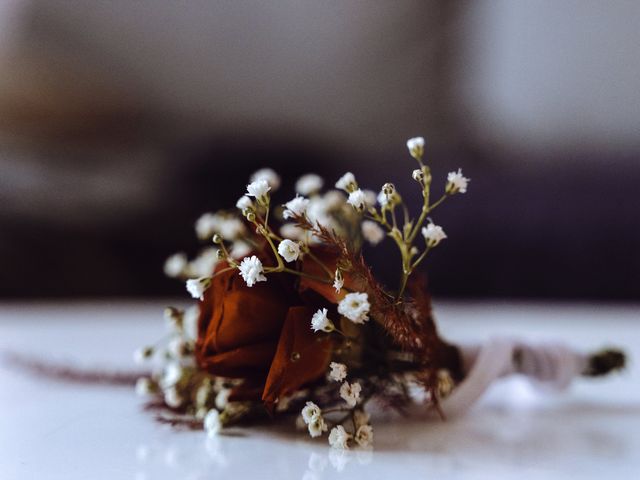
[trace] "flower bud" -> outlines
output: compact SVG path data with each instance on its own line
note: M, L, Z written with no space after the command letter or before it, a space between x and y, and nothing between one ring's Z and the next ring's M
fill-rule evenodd
M255 222L256 217L255 213L251 210L247 210L245 216L248 221L253 223L254 222Z
M183 323L183 311L177 308L173 307L166 307L164 311L164 317L168 325L169 325L179 331L183 330L182 329Z
M425 177L424 173L422 169L414 169L412 173L412 178L416 181L422 183L424 182Z
M226 255L224 251L225 250L219 249L216 252L216 258L219 260L224 260L226 257Z
M220 235L216 233L213 237L213 243L217 244L221 244L223 241L223 237L222 239L221 235Z
M134 353L134 361L139 364L142 364L153 356L155 349L151 346L146 346L136 350Z
M415 137L407 140L407 147L409 151L411 156L417 159L421 159L423 155L424 151L424 144L425 142L423 137Z
M382 191L386 196L390 197L396 192L394 184L390 183L385 183L382 187Z

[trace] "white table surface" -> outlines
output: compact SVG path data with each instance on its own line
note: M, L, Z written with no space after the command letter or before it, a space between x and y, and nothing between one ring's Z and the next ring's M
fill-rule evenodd
M0 364L0 479L62 479L66 480L264 478L292 479L353 478L381 479L394 478L480 479L521 478L640 478L640 371L634 360L640 356L640 306L492 303L438 303L435 309L443 332L453 340L485 339L494 335L511 334L532 339L561 338L582 349L619 344L632 356L627 372L604 380L577 382L570 391L550 398L535 391L521 379L506 380L493 387L466 417L453 421L418 422L410 419L388 424L375 423L375 450L341 453L328 448L327 443L279 428L234 430L231 435L209 439L201 432L178 430L157 423L141 408L142 402L132 390L122 387L73 385L30 376ZM8 350L87 367L133 368L130 354L135 348L163 335L162 301L65 304L0 304L0 351Z

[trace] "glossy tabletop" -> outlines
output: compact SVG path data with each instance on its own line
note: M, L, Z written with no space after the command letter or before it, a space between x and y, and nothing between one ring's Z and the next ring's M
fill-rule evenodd
M437 303L435 307L441 330L448 339L456 341L477 341L501 334L532 339L558 338L585 350L613 344L625 348L632 357L627 371L608 379L577 382L564 394L550 396L537 392L522 378L503 380L494 386L465 417L453 420L374 422L375 450L341 452L329 449L325 440L314 441L286 426L236 429L210 440L203 432L180 430L156 423L151 414L142 410L143 401L128 387L71 384L32 376L9 365L0 363L0 478L4 480L25 479L110 480L250 478L307 479L339 478L343 479L432 478L444 479L557 478L636 478L640 473L640 370L635 361L640 355L640 306L504 303ZM88 368L134 370L131 351L163 335L162 301L142 302L23 304L0 304L0 351L11 351L53 362Z

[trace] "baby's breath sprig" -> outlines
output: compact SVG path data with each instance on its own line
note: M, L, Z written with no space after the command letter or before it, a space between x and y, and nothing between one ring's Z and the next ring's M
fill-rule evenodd
M370 206L366 209L365 216L369 221L375 222L386 230L386 236L390 237L396 244L401 255L402 269L400 284L396 298L397 303L402 300L409 278L418 265L423 261L430 251L440 243L446 236L441 227L430 222L428 226L423 225L431 213L449 197L457 193L466 193L469 179L463 176L461 169L448 175L444 193L434 202L430 203L432 177L430 169L423 160L424 150L424 138L416 137L408 140L407 145L410 155L418 161L419 168L412 171L412 178L421 186L423 202L420 214L415 222L410 217L409 210L398 191L392 183L384 183L377 198L380 209ZM424 249L420 254L420 249L413 244L419 232L423 234L426 244ZM398 220L396 213L397 208L402 208L404 219L402 226ZM343 177L339 183L350 185L356 185L354 177L350 183L345 182ZM371 226L367 225L368 235L372 236ZM365 226L363 221L363 231Z

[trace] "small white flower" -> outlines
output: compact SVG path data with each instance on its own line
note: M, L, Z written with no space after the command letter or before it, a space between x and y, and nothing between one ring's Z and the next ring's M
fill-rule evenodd
M430 222L427 226L422 228L421 232L424 237L428 247L434 247L438 245L441 241L447 238L447 236L441 226L435 225L434 223Z
M215 401L215 405L217 409L222 410L229 404L229 397L231 393L231 389L221 389L216 396Z
M415 137L407 140L407 147L412 157L417 159L422 157L424 152L424 146L425 142L423 137Z
M302 418L307 425L321 418L322 416L322 412L319 406L312 402L308 401L301 411Z
M202 277L200 278L187 280L186 284L186 288L193 298L198 299L202 301L204 298L204 293L209 287L211 283L211 277Z
M178 359L184 357L188 353L189 349L189 344L179 337L175 337L168 342L167 347L167 352L174 358Z
M370 220L366 220L362 222L361 228L363 236L369 243L375 246L379 243L385 238L385 234L382 228L375 222Z
M370 307L368 300L368 293L353 292L346 295L343 300L341 300L338 306L338 312L353 322L359 324L363 323L369 319L368 315Z
M329 332L333 331L335 327L333 323L327 316L328 311L325 307L316 311L313 315L311 321L311 328L316 332L320 331Z
M142 364L148 361L152 357L154 352L154 348L150 346L145 346L135 350L133 356L135 364Z
M295 189L298 194L307 196L318 192L323 188L324 180L319 175L315 174L305 174L298 179L295 185Z
M262 262L255 255L250 257L245 257L242 261L239 267L240 274L245 281L248 287L252 287L255 283L267 280L263 273L264 273Z
M240 210L243 211L249 208L253 208L253 202L248 196L244 195L240 197L236 203L236 207Z
M328 228L330 228L336 223L332 217L331 212L332 208L330 208L325 200L326 196L321 197L314 197L310 199L310 202L306 212L306 216L311 223L317 225L321 225ZM341 206L344 206L344 197L341 195Z
M377 196L375 192L371 190L363 190L365 201L365 205L367 208L371 208L375 206L377 200Z
M344 279L342 273L340 269L336 269L333 286L336 291L336 293L340 293L340 292L344 285Z
M163 313L167 329L172 333L178 333L182 332L183 326L183 318L184 312L178 308L172 307L166 307Z
M178 408L183 404L184 400L182 396L175 386L167 388L164 392L164 400L167 405L172 408Z
M296 196L296 197L285 204L286 208L283 213L283 219L293 218L297 216L304 216L310 203L309 199L300 196Z
M367 425L368 424L370 419L370 415L363 410L358 409L353 411L355 425L356 427L357 428L363 425Z
M339 391L341 398L345 400L349 407L355 407L357 404L360 397L361 386L357 381L350 385L348 382L344 382Z
M301 252L299 244L289 239L285 239L279 243L278 247L278 251L279 255L283 257L287 262L291 262L296 261L299 257Z
M360 211L364 211L367 205L367 199L365 193L360 189L356 189L350 193L346 202L353 206L355 210Z
M247 242L240 240L236 240L231 246L229 253L232 258L236 259L240 259L246 257L252 251L252 247Z
M364 448L371 446L373 442L373 430L372 426L368 425L362 425L357 429L355 434L354 439L358 445Z
M343 381L347 375L347 368L345 364L335 362L331 362L330 365L331 370L328 376L333 380L339 382Z
M172 361L167 364L164 369L162 376L161 383L164 388L172 387L176 384L181 380L184 373L182 366L178 362Z
M470 179L463 176L460 168L457 172L449 172L447 178L448 182L446 188L446 192L450 194L461 193L466 193L468 185Z
M269 168L262 168L254 173L250 178L250 182L254 182L260 180L265 180L271 188L273 192L275 191L280 187L281 181L279 176L273 169Z
M414 169L412 173L412 178L416 181L421 183L424 181L425 177L424 171L421 169Z
M203 421L203 425L206 432L209 437L213 437L219 433L222 428L222 424L220 418L219 412L215 409L211 409L205 416Z
M201 407L196 409L194 416L196 420L202 421L205 419L204 418L208 412L208 409L205 407Z
M135 391L137 395L143 397L147 396L151 394L153 390L153 383L148 377L142 377L137 379L135 387Z
M337 190L330 190L323 195L321 199L323 204L326 211L336 210L341 208L344 203L344 194Z
M336 182L335 187L339 189L343 190L349 193L357 189L357 183L355 177L351 172L347 172Z
M200 314L200 310L197 304L195 304L185 310L183 317L183 334L185 339L194 340L198 337L198 322Z
M389 205L390 198L382 191L381 190L377 196L377 201L383 209Z
M348 434L342 425L338 425L331 430L328 440L330 445L334 448L339 449L348 449L348 442L351 436L352 435Z
M280 228L280 232L283 237L296 240L302 240L305 238L306 232L305 230L292 223L286 223Z
M315 438L322 435L322 433L327 431L328 427L327 427L326 423L322 417L320 417L314 421L313 421L308 424L308 430L311 437Z
M228 216L220 220L218 228L218 233L226 240L232 241L243 235L246 231L245 223L239 218L232 216Z
M189 277L196 278L208 277L213 274L215 266L218 262L217 249L211 247L205 249L194 259L188 264L186 271Z
M178 277L182 275L187 265L187 257L184 253L180 252L170 256L171 257L167 258L164 264L164 273L169 277L174 278Z
M220 220L220 216L216 214L210 213L206 213L201 215L196 222L195 227L196 233L198 238L202 240L206 240L210 239L217 230L219 226Z
M255 199L262 203L267 203L268 193L271 189L271 188L266 180L263 179L254 181L247 186L247 191L246 195L252 197L257 198Z
M201 409L207 404L211 395L212 389L210 381L204 381L198 388L196 392L196 396L195 401L196 405Z

